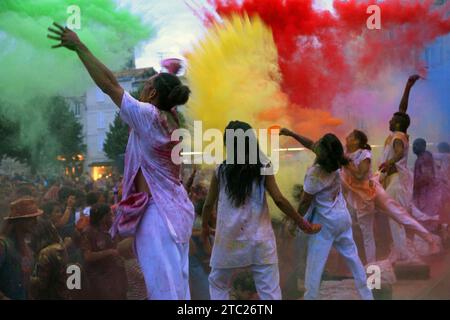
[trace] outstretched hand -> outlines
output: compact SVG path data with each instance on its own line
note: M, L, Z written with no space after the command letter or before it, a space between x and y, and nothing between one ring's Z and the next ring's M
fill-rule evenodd
M291 136L292 132L290 130L286 128L282 128L279 133L280 136Z
M411 87L416 83L416 81L420 79L421 77L422 76L416 74L414 75L413 75L408 78L407 85Z
M64 27L54 21L53 26L55 27L49 27L48 30L50 32L47 36L48 38L53 40L60 41L60 43L51 47L56 48L64 47L70 50L75 51L81 43L81 42L77 34L73 31L66 27Z

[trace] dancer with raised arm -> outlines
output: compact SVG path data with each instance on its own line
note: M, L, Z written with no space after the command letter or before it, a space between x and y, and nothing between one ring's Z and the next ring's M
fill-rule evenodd
M180 167L171 160L171 150L177 142L171 140L171 133L179 127L174 107L185 104L188 100L190 91L176 76L166 73L157 74L146 81L139 100L135 99L121 87L113 73L94 56L73 31L56 23L50 29L49 38L59 41L53 48L64 47L75 52L98 87L111 98L120 109L120 117L130 126L131 130L126 151L123 187L123 199L127 199L131 194L144 193L149 201L135 233L135 246L139 262L145 277L149 299L190 299L188 269L188 248L194 220L194 209L181 180Z
M410 216L407 210L391 197L386 192L375 177L372 174L371 166L372 158L371 148L368 144L368 139L365 133L356 129L346 137L346 155L351 162L341 170L341 176L343 185L344 195L349 206L355 213L358 225L361 228L366 256L366 260L368 263L376 261L376 250L374 234L374 216L376 212L383 213L421 237L430 244L434 243L432 235L423 226Z
M356 287L362 299L373 300L372 291L367 286L366 272L359 257L356 245L353 238L351 217L342 191L339 169L350 162L346 159L342 145L336 136L328 133L316 142L310 139L292 132L287 129L281 129L280 135L293 137L307 148L313 151L317 155L314 164L308 169L305 178L302 197L299 208L301 216L306 214L308 220L323 225L320 233L310 236L308 243L307 263L305 281L306 290L304 299L318 299L322 274L330 251L332 246L343 256L354 277Z
M372 175L371 164L372 155L366 134L359 130L355 130L346 137L346 156L349 161L348 165L343 166L340 172L344 195L346 201L350 209L354 211L356 216L357 222L362 232L367 263L376 261L376 249L373 229L374 227L374 214L377 212L385 214L394 220L422 238L431 245L436 245L431 233L412 217L409 214L407 210L391 197L386 192L378 181L378 177ZM312 150L313 145L311 140L295 133L287 129L282 129L280 134L292 137L307 148Z
M404 93L400 103L398 112L395 112L389 123L389 129L391 133L385 141L383 154L379 168L380 172L380 180L387 193L418 220L423 221L427 220L428 216L420 211L417 207L413 205L413 175L407 164L408 160L409 142L409 138L407 131L410 125L410 118L407 113L410 92L415 83L420 79L420 75L414 75L409 77L405 87ZM405 228L391 218L389 222L394 245L395 252L397 260L409 260L417 258L415 253L408 249ZM435 241L430 248L432 253L440 249L439 247Z
M209 227L208 222L213 210L217 204L217 220L215 237L210 264L212 268L209 278L211 300L226 300L230 298L231 283L234 272L239 268L250 267L252 271L259 297L263 300L281 300L281 295L276 242L267 203L266 190L270 195L279 209L293 220L300 229L309 234L320 233L320 225L309 223L300 216L280 191L273 175L263 175L264 166L261 160L259 149L256 138L249 124L238 121L229 122L226 130L234 132L231 136L225 135L225 143L227 147L227 158L225 162L218 166L213 175L202 215L203 223L203 237L205 242L209 241ZM250 137L245 137L245 144L238 142L239 136L233 135L240 131L250 133ZM251 150L256 150L255 161L252 162ZM240 149L242 145L246 147Z

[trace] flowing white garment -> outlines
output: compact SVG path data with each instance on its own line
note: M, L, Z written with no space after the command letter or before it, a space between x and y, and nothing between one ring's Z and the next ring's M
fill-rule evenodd
M189 252L189 243L176 243L173 236L170 232L167 225L154 202L150 202L149 206L146 211L139 226L135 241L135 246L138 259L140 265L145 279L147 289L148 299L153 300L190 300L189 277L189 264L188 260Z
M429 217L423 213L413 205L413 174L407 165L409 145L409 136L402 132L393 132L386 140L383 155L381 161L383 163L395 157L394 145L394 141L398 140L402 141L404 148L404 153L402 158L395 164L397 172L385 178L383 183L387 194L391 197L410 213L419 221L427 220ZM417 255L408 248L405 228L397 222L391 219L389 221L396 257L401 260L414 259Z

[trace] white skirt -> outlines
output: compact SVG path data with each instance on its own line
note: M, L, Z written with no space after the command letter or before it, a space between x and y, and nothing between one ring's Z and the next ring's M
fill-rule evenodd
M166 223L159 212L155 203L151 201L140 223L135 239L135 246L136 252L145 280L147 289L148 299L153 300L190 300L189 279L189 264L188 260L189 250L189 243L176 243L170 233Z

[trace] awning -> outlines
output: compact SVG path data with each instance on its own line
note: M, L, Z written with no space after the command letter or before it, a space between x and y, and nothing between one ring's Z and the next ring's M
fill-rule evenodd
M113 166L114 164L114 162L110 161L106 161L102 162L93 162L88 165L88 167L94 167L109 166Z

